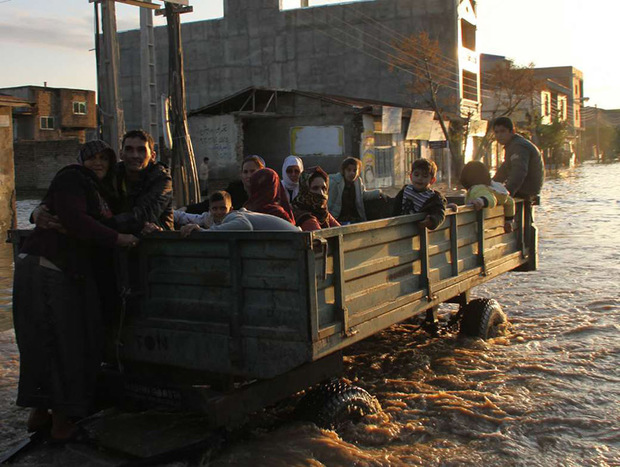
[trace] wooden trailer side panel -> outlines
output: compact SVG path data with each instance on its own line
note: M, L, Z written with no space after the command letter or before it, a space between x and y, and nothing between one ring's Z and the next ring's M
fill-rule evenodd
M517 202L516 229L510 233L504 233L504 213L501 207L479 211L469 210L448 214L444 223L434 231L419 228L418 223L425 216L415 215L386 219L313 233L316 238L326 243L326 255L314 254L315 270L324 274L316 280L317 298L317 331L314 335L314 358L319 358L342 348L458 295L470 288L527 262L528 251L523 245L523 202Z
M193 370L255 378L268 378L285 372L310 360L310 351L307 267L308 236L300 233L230 232L200 234L184 240L176 234L164 234L145 240L141 246L141 306L128 310L123 333L122 359L128 362L156 364Z

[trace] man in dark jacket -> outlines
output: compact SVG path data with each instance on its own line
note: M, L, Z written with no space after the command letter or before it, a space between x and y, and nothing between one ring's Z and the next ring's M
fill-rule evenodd
M499 182L504 182L511 196L531 200L540 193L544 179L544 163L540 152L536 146L524 137L515 133L513 122L508 117L501 117L494 120L493 127L497 141L504 146L505 152L504 161L492 179Z
M132 130L123 135L121 154L121 162L116 166L115 193L110 201L113 211L119 213L112 218L105 221L107 225L122 233L140 234L146 223L155 224L163 230L174 230L172 202L173 201L172 180L168 169L164 164L157 162L152 136L142 130ZM56 217L49 214L45 206L46 202L44 199L42 203L33 213L31 219L39 228L50 228L63 229Z
M165 230L174 230L172 202L172 179L168 169L164 164L156 161L156 154L154 150L154 143L151 135L142 130L133 130L128 132L123 136L121 154L121 161L117 166L117 187L119 198L119 205L114 207L116 212L121 213L113 217L112 226L122 232L139 233L147 222L153 223Z

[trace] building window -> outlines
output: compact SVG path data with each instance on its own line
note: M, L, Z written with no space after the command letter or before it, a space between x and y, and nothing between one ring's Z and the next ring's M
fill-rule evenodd
M462 46L470 50L475 51L476 49L476 26L461 18L461 24Z
M380 133L375 133L375 177L382 178L391 177L393 172L394 149L393 145L392 134Z
M54 117L46 116L42 116L44 117L40 117L40 129L45 130L53 130L54 128Z
M86 115L86 102L78 101L74 101L73 104L73 113L79 115Z
M478 102L478 78L477 74L464 70L463 69L462 76L463 98L476 102Z
M547 117L550 116L551 112L551 94L548 92L542 91L541 94L541 113L543 117Z
M559 121L563 121L567 120L567 96L563 96L559 95L558 98L558 119Z

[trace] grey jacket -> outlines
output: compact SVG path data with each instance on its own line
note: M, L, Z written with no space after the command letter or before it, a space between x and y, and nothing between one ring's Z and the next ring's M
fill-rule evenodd
M342 205L342 196L345 185L345 181L343 175L340 173L329 175L328 209L332 216L337 219L341 213ZM364 205L364 200L370 200L379 199L381 194L381 190L372 190L366 191L364 184L360 176L354 182L356 197L356 206L358 213L364 221L367 220Z
M538 195L540 193L544 179L544 163L540 152L536 146L528 140L520 135L516 134L505 147L505 159L503 164L499 168L492 180L500 182L505 182L506 187L512 196L517 196L526 197Z

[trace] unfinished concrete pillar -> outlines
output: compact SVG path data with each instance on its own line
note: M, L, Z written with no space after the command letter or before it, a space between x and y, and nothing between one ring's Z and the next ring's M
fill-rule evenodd
M16 227L15 194L14 171L13 142L12 109L8 106L0 106L0 241L4 242L7 230Z

